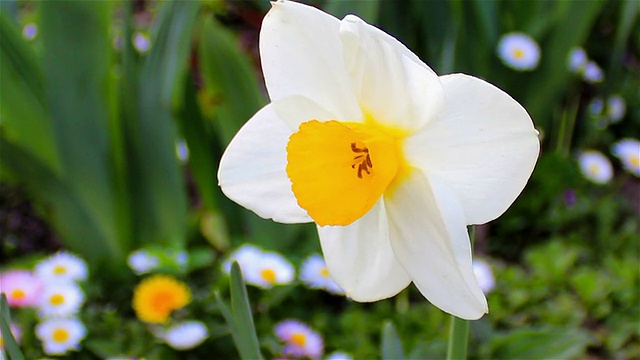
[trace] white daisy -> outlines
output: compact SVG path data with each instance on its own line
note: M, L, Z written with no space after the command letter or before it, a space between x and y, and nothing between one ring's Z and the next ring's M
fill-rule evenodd
M612 147L612 151L613 155L620 159L624 168L629 172L634 175L640 177L640 142L635 139L628 138L617 142Z
M285 343L282 353L287 356L292 356L296 358L320 358L323 353L323 340L319 333L312 330L308 325L296 320L285 320L275 326L275 333L278 338Z
M40 317L48 317L53 316L62 317L76 314L84 303L85 297L83 292L79 286L73 282L54 283L46 284L41 297L39 307L39 313Z
M208 331L204 323L197 321L187 321L172 326L163 334L162 339L166 341L168 345L177 350L186 350L191 349L201 344L208 336Z
M80 343L86 335L86 330L82 322L74 318L50 318L39 323L36 327L35 332L37 337L43 344L44 352L48 355L65 355L68 351L79 349Z
M325 359L326 360L353 360L353 357L350 355L346 353L339 351L335 351L327 356Z
M331 293L338 294L344 294L344 292L333 280L330 276L324 259L319 254L314 254L307 258L302 264L300 272L300 278L308 287L319 289L323 289Z
M28 23L23 27L22 36L28 40L32 40L37 36L38 32L38 26L34 23Z
M623 118L626 113L626 103L624 99L620 95L616 94L611 96L607 100L607 117L610 123L615 123L619 122Z
M227 274L229 274L231 269L231 265L235 260L239 265L243 273L251 272L250 268L257 263L262 254L262 250L254 245L249 244L245 244L240 247L230 254L230 255L222 264L222 270Z
M282 285L290 283L295 278L295 271L293 266L280 254L273 252L263 252L257 262L251 266L249 271L245 275L247 283L253 285L263 288L269 288L275 285Z
M606 157L600 152L593 150L582 151L578 158L581 172L588 180L598 184L604 184L610 181L613 175L613 169L611 164L607 157Z
M498 56L500 57L504 64L513 69L525 71L536 69L540 59L540 48L534 39L523 33L514 32L504 35L499 42L498 47Z
M583 70L582 75L583 79L587 82L592 83L598 83L604 81L604 73L597 63L593 61L588 61Z
M485 294L488 294L495 286L495 281L493 273L491 268L488 263L482 260L473 260L473 264L472 264L475 277L478 281L480 287Z
M567 60L568 64L568 68L571 72L576 74L581 73L584 69L588 61L587 55L584 49L580 47L574 47L570 52Z
M45 282L79 281L87 278L88 271L86 262L79 257L70 253L63 251L61 251L41 261L35 266L35 273Z
M154 255L143 249L139 249L139 250L132 252L129 256L127 261L130 268L138 275L140 275L151 271L159 266L159 259Z
M133 45L136 50L141 53L145 53L148 52L151 46L151 40L148 34L144 32L143 32L138 31L133 34Z

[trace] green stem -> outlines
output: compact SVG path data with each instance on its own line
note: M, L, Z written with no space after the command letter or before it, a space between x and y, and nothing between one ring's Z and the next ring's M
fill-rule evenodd
M452 315L451 318L447 356L447 360L465 360L467 357L467 351L469 327L469 322L465 320L456 317Z
M457 317L451 314L451 318L449 334L449 339L446 360L466 360L467 358L468 337L469 331L469 321ZM470 225L469 233L472 252L473 252L475 237L475 227Z

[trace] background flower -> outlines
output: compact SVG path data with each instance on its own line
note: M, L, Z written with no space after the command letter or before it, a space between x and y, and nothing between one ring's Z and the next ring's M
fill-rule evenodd
M167 343L171 347L178 350L187 350L199 346L208 336L208 331L204 323L197 321L186 321L171 326L170 328L165 331L162 337Z
M86 337L86 330L82 322L75 318L54 318L45 319L36 326L35 331L37 337L43 344L44 352L48 355L64 355L71 350L78 350L80 347L80 342Z
M516 70L523 70L528 71L536 68L540 59L540 49L535 40L526 34L517 32L516 32L503 35L498 44L498 55L505 65Z
M323 353L323 344L322 337L316 332L311 329L308 325L296 320L286 320L276 325L275 330L276 336L285 343L282 353L288 356L292 356L296 358L320 358Z
M163 275L154 275L145 279L134 288L133 307L137 316L141 321L152 323L166 323L173 311L180 309L188 304L191 300L191 293L186 284L169 276Z
M84 294L79 285L73 282L61 283L52 282L46 285L41 296L39 306L38 305L40 317L48 317L52 316L63 317L74 315L79 311L84 302L85 298Z
M295 278L295 269L288 260L278 253L272 252L262 252L259 258L250 266L245 274L247 284L255 285L262 288L269 288L275 285L282 285L290 283Z
M61 251L52 255L36 264L35 272L39 278L46 282L53 281L59 282L70 281L75 281L86 280L88 272L86 263L84 260L77 256L68 252Z
M634 175L640 177L640 143L637 139L626 138L615 143L612 147L612 151L613 155L620 159L625 170Z
M303 283L312 288L319 289L323 289L331 293L338 294L344 294L344 291L331 278L324 259L319 254L314 254L305 259L301 266L300 277Z
M159 259L155 256L151 254L145 249L141 249L136 251L135 251L130 254L127 261L130 268L138 275L146 273L151 271L159 266Z
M588 180L598 184L604 184L610 181L613 175L613 169L609 159L599 152L594 150L588 150L580 153L578 159L581 172Z
M29 307L38 306L42 284L39 278L35 276L32 272L24 270L10 270L0 275L0 291L6 294L9 306L16 307Z
M495 286L495 281L492 269L486 261L478 259L473 259L473 270L475 275L478 280L479 285L483 292L486 294L493 290Z

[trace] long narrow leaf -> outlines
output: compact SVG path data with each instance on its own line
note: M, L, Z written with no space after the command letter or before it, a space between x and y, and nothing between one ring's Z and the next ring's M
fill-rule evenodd
M260 352L259 344L252 315L249 301L241 270L237 262L233 262L231 269L231 282L230 286L231 300L231 307L238 337L240 342L239 349L240 354L243 359L263 359L262 354Z
M132 118L127 129L131 148L133 152L130 165L134 213L141 215L136 218L137 237L148 242L161 242L176 247L182 247L185 241L187 202L182 174L175 155L176 130L172 114L171 98L185 69L189 53L193 26L201 5L195 1L176 1L164 3L160 14L153 48L147 57L134 83L137 87L137 107L133 110L129 104L127 111ZM136 71L127 64L127 72Z
M388 359L399 360L405 358L404 352L401 340L399 336L395 327L391 321L385 321L383 325L382 331L382 335L381 348L382 359Z
M10 360L24 360L24 357L20 350L16 341L11 331L10 326L11 320L8 302L5 294L1 292L0 297L0 329L5 348L8 354Z
M2 135L14 143L18 143L53 169L58 172L58 159L52 129L46 109L42 72L38 65L35 52L25 42L11 20L6 15L3 11L0 15L0 69L0 117L2 121Z
M41 25L43 48L43 67L46 80L46 92L50 107L57 147L61 158L62 176L61 181L76 192L78 200L96 227L96 234L80 230L71 232L62 239L76 244L81 241L87 242L104 241L103 253L90 252L94 260L118 264L124 262L124 252L117 237L115 210L110 167L108 129L109 105L108 91L112 52L109 35L109 24L112 2L65 1L65 2L41 2ZM75 216L71 214L55 214L60 217Z

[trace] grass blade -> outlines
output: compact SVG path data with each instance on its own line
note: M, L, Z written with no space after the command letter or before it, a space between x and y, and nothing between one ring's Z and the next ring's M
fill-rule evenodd
M239 341L238 348L242 359L262 359L258 340L252 315L249 301L241 270L237 262L233 262L231 269L231 282L230 286L231 300L231 308Z
M11 331L10 326L11 320L9 307L5 293L0 293L0 328L4 345L10 360L24 360L24 357L20 350L18 345Z
M402 343L400 338L395 327L391 321L386 320L383 325L381 337L382 337L381 347L382 359L390 359L397 360L404 359L405 357Z

